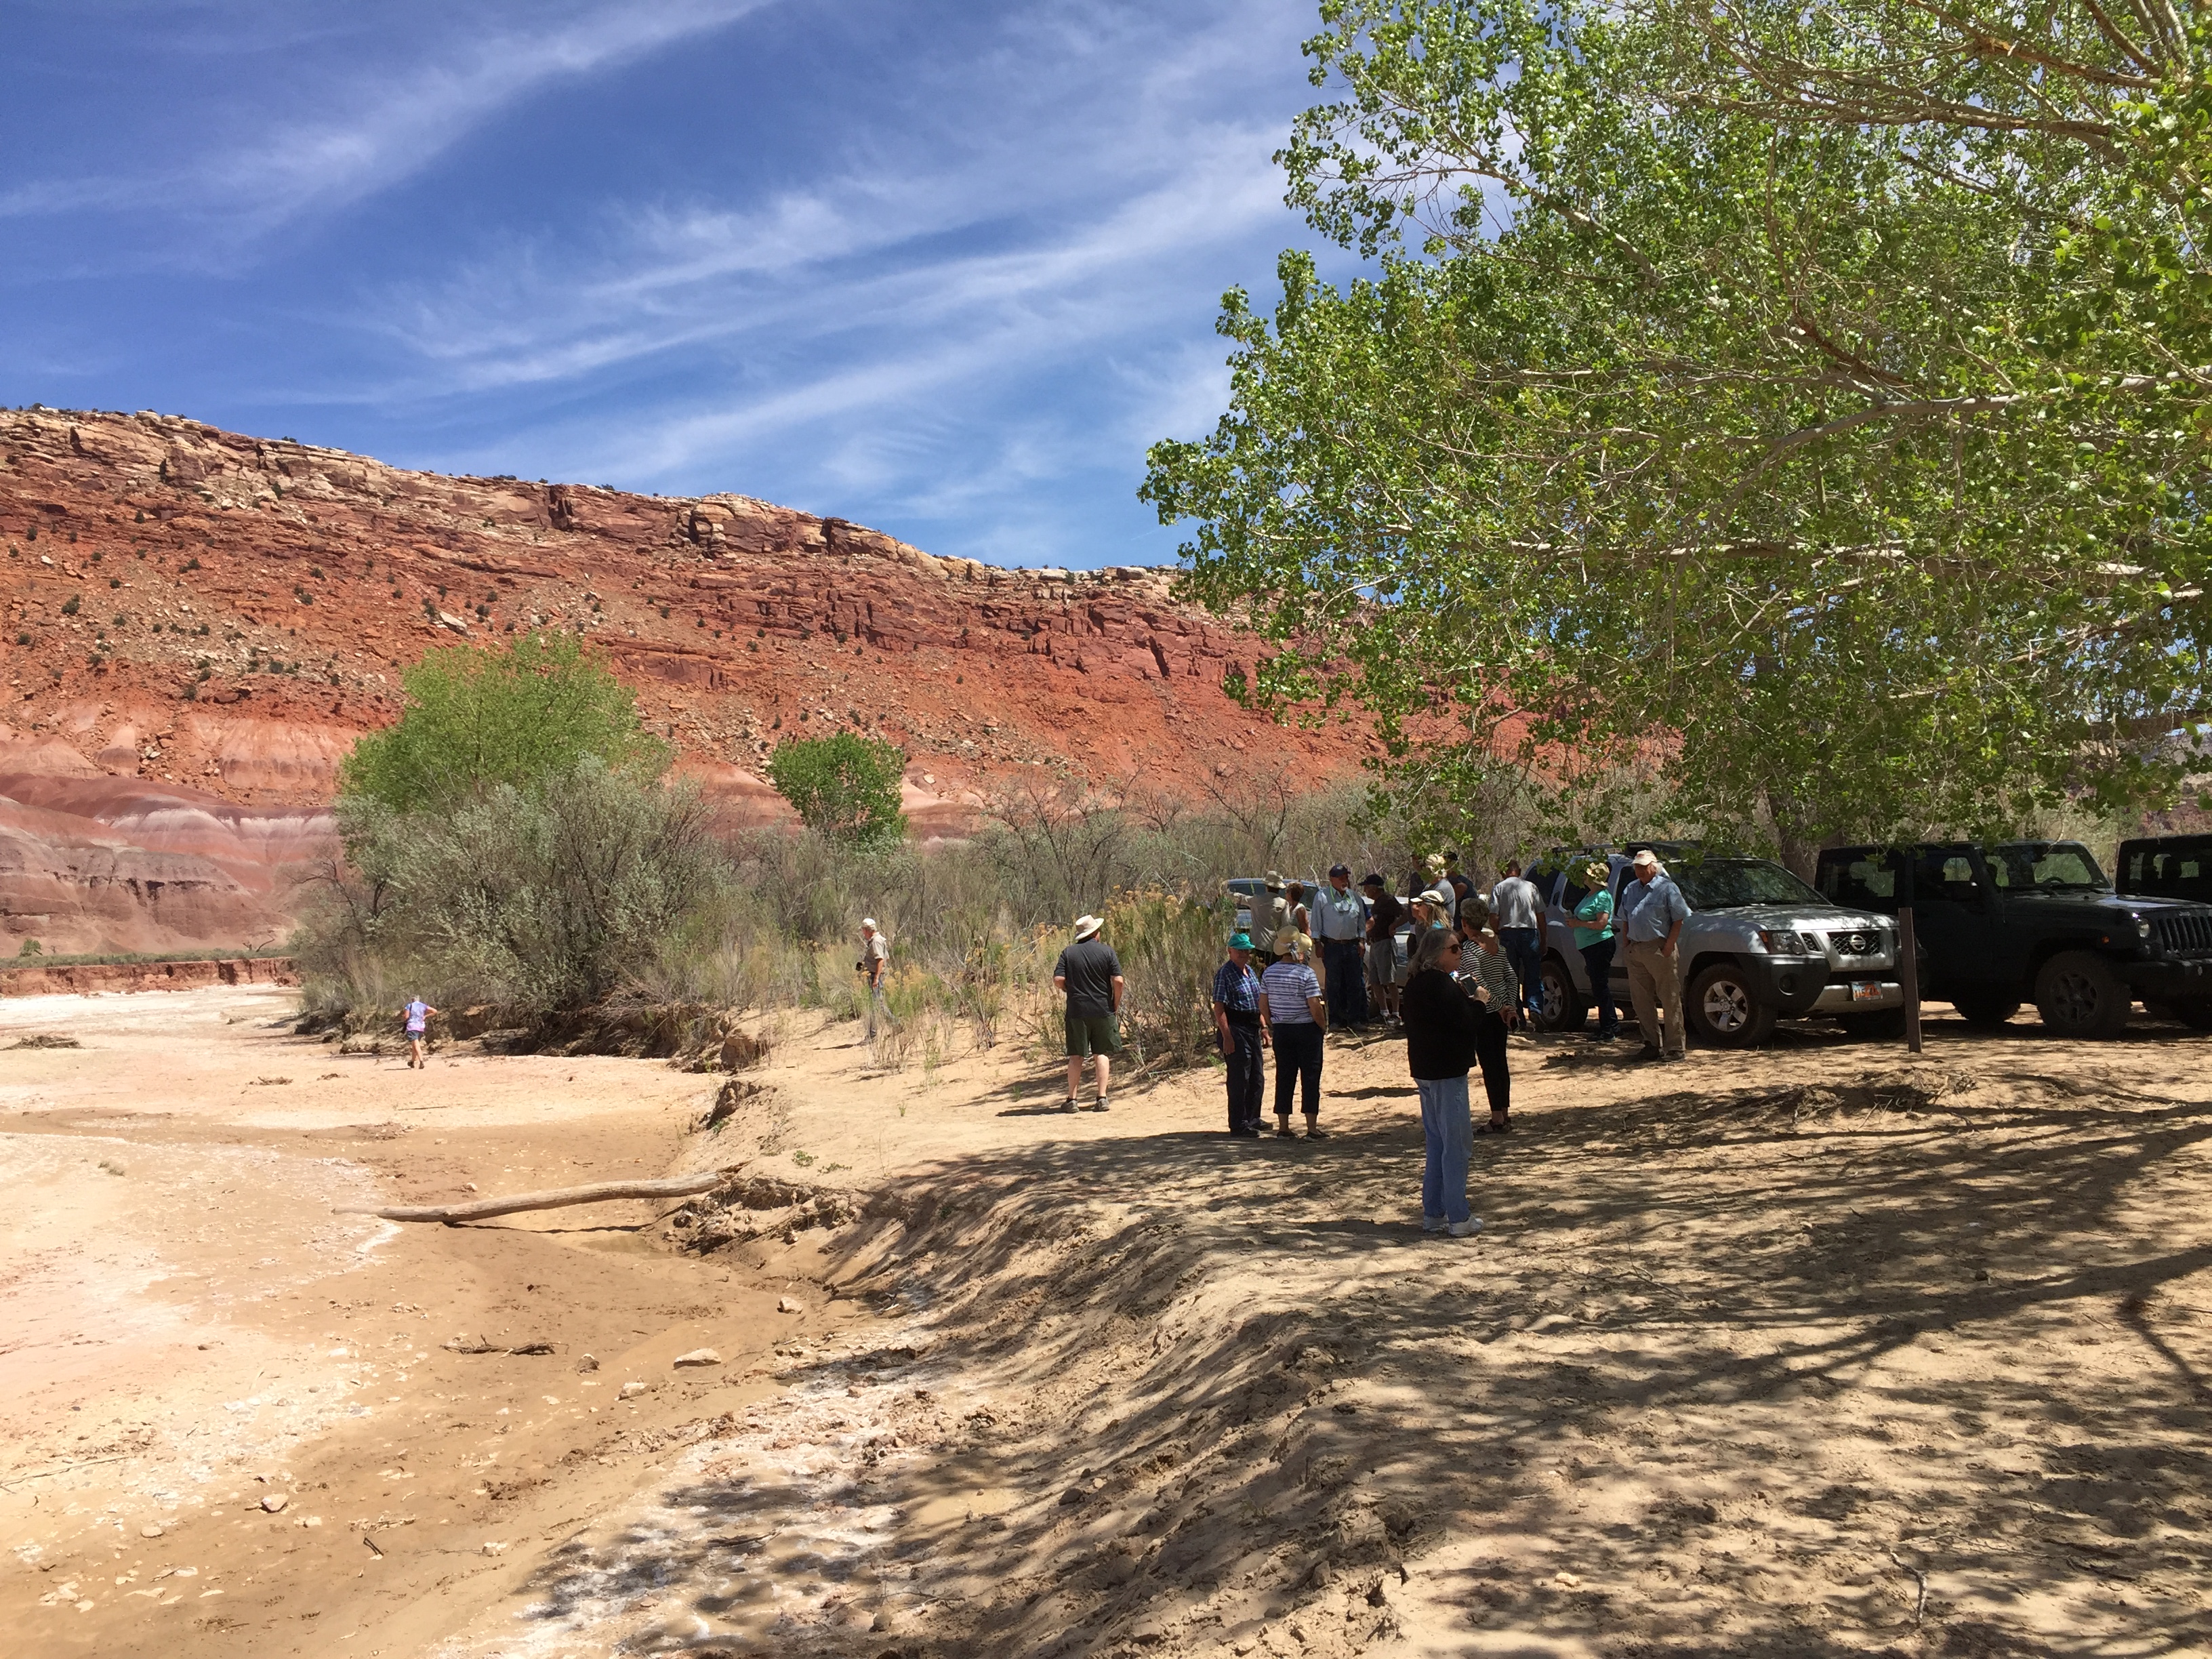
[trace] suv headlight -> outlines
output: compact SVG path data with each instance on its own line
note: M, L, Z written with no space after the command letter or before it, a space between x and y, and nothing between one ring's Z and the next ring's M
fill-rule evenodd
M1818 953L1820 948L1815 941L1793 930L1760 929L1758 935L1763 945L1771 954L1789 956Z
M2153 925L2149 920L2140 916L2133 918L2136 933L2140 939L2147 941L2151 938L2153 932Z

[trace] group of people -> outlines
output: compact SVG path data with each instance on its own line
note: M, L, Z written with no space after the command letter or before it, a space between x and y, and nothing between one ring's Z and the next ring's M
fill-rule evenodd
M1416 872L1402 900L1377 872L1353 884L1349 866L1337 863L1316 890L1270 872L1249 905L1249 923L1231 934L1211 987L1211 1017L1226 1075L1227 1133L1237 1138L1263 1134L1268 1052L1273 1053L1275 1135L1294 1139L1293 1116L1303 1112L1304 1139L1322 1140L1321 1082L1328 1030L1380 1026L1401 1032L1420 1101L1426 1152L1421 1201L1425 1229L1462 1238L1480 1231L1467 1192L1474 1137L1512 1133L1510 1036L1543 1015L1547 892L1509 860L1487 892L1460 871L1457 854L1445 852ZM1651 850L1637 853L1616 898L1610 861L1591 860L1556 885L1599 1017L1593 1041L1614 1042L1621 1024L1610 987L1613 957L1625 943L1626 975L1647 1059L1681 1060L1686 1043L1675 949L1690 907ZM1126 980L1098 915L1083 915L1055 964L1052 981L1064 1000L1067 1086L1060 1109L1079 1111L1085 1065L1096 1081L1091 1111L1108 1112ZM873 919L860 927L870 1036L885 1017L886 948ZM1469 1078L1480 1071L1488 1118L1474 1122Z
M1293 1113L1303 1109L1305 1139L1328 1139L1320 1120L1325 1033L1380 1022L1402 1032L1420 1102L1425 1149L1421 1199L1424 1230L1465 1238L1481 1230L1467 1191L1474 1137L1513 1133L1510 1035L1542 1014L1545 894L1510 860L1486 894L1458 872L1456 854L1443 854L1402 902L1375 872L1353 888L1348 866L1338 863L1316 892L1270 873L1213 976L1210 1010L1226 1074L1227 1133L1255 1139L1264 1133L1267 1052L1275 1054L1275 1135L1294 1139ZM1571 873L1569 918L1599 1017L1593 1042L1612 1043L1620 1030L1609 978L1617 946L1626 939L1627 975L1646 1058L1680 1060L1685 1041L1675 948L1690 907L1651 851L1637 854L1616 903L1609 862L1596 859ZM1063 1111L1077 1111L1085 1061L1096 1067L1095 1110L1106 1111L1125 979L1097 915L1083 915L1054 969L1054 985L1065 995L1068 1073ZM1469 1077L1480 1069L1489 1115L1474 1123ZM1410 918L1410 944L1398 936Z

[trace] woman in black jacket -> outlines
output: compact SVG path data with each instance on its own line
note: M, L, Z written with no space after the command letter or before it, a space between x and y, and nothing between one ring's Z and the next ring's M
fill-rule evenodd
M1473 1215L1466 1190L1473 1138L1468 1073L1475 1058L1479 1008L1451 977L1458 966L1461 944L1454 932L1425 927L1417 935L1412 971L1401 999L1410 1069L1419 1092L1425 1144L1422 1200L1424 1230L1463 1238L1480 1231L1481 1221Z

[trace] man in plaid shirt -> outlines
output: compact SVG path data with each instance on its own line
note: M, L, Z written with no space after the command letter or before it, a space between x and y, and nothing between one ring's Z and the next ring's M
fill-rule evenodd
M1221 1052L1227 1066L1229 1134L1243 1138L1260 1137L1265 1077L1264 1049L1269 1038L1261 1018L1262 995L1260 980L1251 967L1253 940L1242 930L1230 936L1229 959L1216 971L1212 994L1212 1012Z

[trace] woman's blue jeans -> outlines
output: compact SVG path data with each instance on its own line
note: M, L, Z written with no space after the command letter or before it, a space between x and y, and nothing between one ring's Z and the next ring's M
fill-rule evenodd
M1422 1201L1425 1218L1454 1223L1468 1221L1472 1212L1467 1190L1473 1135L1468 1075L1463 1073L1453 1079L1416 1080L1420 1100L1425 1147Z

